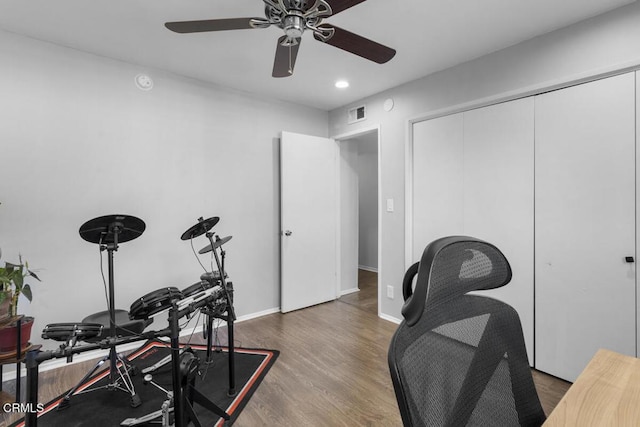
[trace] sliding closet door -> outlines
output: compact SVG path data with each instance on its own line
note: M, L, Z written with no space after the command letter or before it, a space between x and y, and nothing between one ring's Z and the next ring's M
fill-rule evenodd
M624 261L627 256L635 257L635 107L634 74L626 74L537 96L535 102L536 151L535 156L535 186L536 368L573 382L599 347L630 355L636 355L636 326L635 264Z
M413 189L412 210L412 262L419 261L426 245L435 239L449 235L462 234L463 227L463 114L457 114L420 122L413 124L413 142L412 185Z
M637 335L636 340L636 356L640 356L640 287L638 275L636 273L636 331ZM636 148L640 140L640 71L636 71ZM636 224L640 224L640 207L638 206L640 203L640 173L636 173ZM636 169L640 164L640 150L636 149ZM640 246L640 233L636 232L636 248Z
M533 276L534 196L534 103L531 97L464 112L464 234L483 239L497 246L506 256L512 268L513 280L505 287L481 293L507 302L517 310L521 320L530 361L533 365L533 319L534 305L533 301L534 283Z
M426 245L437 238L449 235L469 235L493 243L505 253L513 269L513 280L507 287L481 293L502 300L512 305L520 314L530 360L533 361L533 120L533 99L527 98L413 124L413 209L412 234L413 244L412 261L419 260Z

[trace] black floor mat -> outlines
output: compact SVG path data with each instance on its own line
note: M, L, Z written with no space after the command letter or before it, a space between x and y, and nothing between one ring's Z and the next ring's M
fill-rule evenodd
M56 407L62 396L45 405L44 410L38 416L38 427L74 427L78 426L107 427L119 426L122 421L129 418L138 418L161 409L162 404L167 398L167 394L150 384L143 384L143 375L139 373L132 377L135 390L142 400L142 404L135 408L131 407L131 397L129 393L104 388L82 393L79 391L94 389L109 383L108 369L89 379L72 398L68 408L58 411ZM278 351L235 348L235 382L237 395L229 398L229 356L226 348L211 353L211 361L206 362L206 346L190 345L200 362L199 367L200 374L196 379L195 387L199 391L217 406L227 412L231 418L226 422L209 410L198 404L194 405L195 412L203 426L231 426L279 354ZM171 353L168 344L160 341L150 341L129 356L132 364L140 370L152 365ZM152 374L154 382L166 389L172 390L171 362ZM11 425L21 427L25 425L23 419Z

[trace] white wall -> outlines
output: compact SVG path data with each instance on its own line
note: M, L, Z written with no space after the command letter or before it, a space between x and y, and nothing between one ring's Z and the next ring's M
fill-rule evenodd
M340 280L341 295L358 290L358 267L363 266L377 271L378 240L378 201L377 130L368 133L340 141L340 184L341 188L340 219L341 253Z
M358 258L358 224L359 220L358 191L359 180L357 171L358 153L358 145L349 140L339 142L340 150L340 244L340 290L342 294L354 292L358 289L358 274L357 270Z
M395 213L382 215L382 275L381 286L394 285L396 295L401 295L401 282L406 267L405 250L405 175L406 145L409 119L421 116L436 115L535 93L542 90L615 70L625 70L640 65L640 3L636 3L565 28L389 90L330 112L329 121L330 135L337 135L376 125L380 126L382 190L382 199L395 198ZM366 103L368 116L367 120L351 125L347 124L347 108ZM400 319L402 298L388 299L384 297L381 303L381 313ZM388 98L393 98L396 106L389 112L383 111L383 103Z
M359 186L358 198L359 208L359 229L358 262L359 266L377 271L378 264L378 155L377 132L373 132L359 138L357 142L358 155L357 170Z
M188 243L180 240L180 235L200 217L219 216L222 221L213 229L222 236L233 235L227 246L227 268L236 290L236 310L239 317L279 307L279 220L278 135L283 130L327 137L327 112L259 98L153 70L84 53L0 31L0 220L0 243L4 260L15 260L21 252L44 281L34 285L34 304L22 304L19 311L36 316L32 341L39 344L41 331L45 324L78 320L106 307L100 271L98 246L81 240L77 230L87 219L115 213L134 215L146 221L146 231L138 239L122 244L115 254L116 306L127 309L134 300L165 285L183 288L197 281L202 271ZM145 92L134 87L134 75L146 71L156 81L153 91ZM194 242L196 251L208 244L203 236Z

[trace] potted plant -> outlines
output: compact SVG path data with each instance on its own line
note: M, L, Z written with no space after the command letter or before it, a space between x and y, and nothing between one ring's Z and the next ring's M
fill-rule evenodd
M28 301L32 301L32 294L31 287L25 280L30 277L39 281L39 277L30 269L26 260L24 264L20 255L18 264L5 262L4 267L0 267L0 353L10 353L16 351L17 337L17 327L18 319L21 319L21 349L26 348L30 338L31 328L33 324L33 317L24 317L18 316L17 309L20 295L24 295Z

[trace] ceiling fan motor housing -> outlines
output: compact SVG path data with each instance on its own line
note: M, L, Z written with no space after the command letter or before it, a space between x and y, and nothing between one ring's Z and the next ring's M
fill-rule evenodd
M308 9L312 1L308 0L289 0L285 2L288 3L289 9L294 9L303 11Z
M301 37L305 29L305 23L303 17L296 14L287 15L284 19L283 24L283 28L286 35L290 38L297 38Z
M331 15L332 11L330 6L326 0L262 0L265 4L265 16L272 24L284 28L295 25L290 21L296 21L295 26L304 29L316 27L322 19ZM287 19L291 17L299 17L301 20Z

